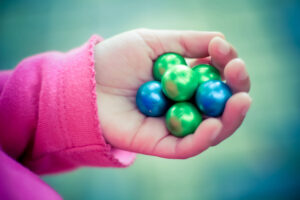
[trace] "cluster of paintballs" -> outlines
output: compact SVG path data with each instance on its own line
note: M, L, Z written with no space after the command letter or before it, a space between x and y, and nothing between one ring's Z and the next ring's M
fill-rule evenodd
M160 117L166 114L166 125L170 133L178 137L183 137L194 132L202 121L202 115L210 117L217 117L222 115L227 101L232 95L231 90L226 83L222 82L220 74L218 70L212 66L207 64L201 64L192 68L188 66L185 60L181 55L174 53L166 53L157 58L158 59L154 62L153 71L154 81L147 82L140 86L136 95L136 104L141 113L147 116L154 117Z

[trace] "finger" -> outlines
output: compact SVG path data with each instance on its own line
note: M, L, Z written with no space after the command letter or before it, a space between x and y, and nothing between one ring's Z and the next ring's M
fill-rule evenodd
M226 66L224 70L224 75L227 83L233 91L234 92L249 92L250 88L250 79L246 69L244 61L238 58L231 60Z
M139 29L135 31L145 42L150 49L150 57L154 60L160 55L167 52L174 52L183 55L184 57L195 58L200 58L209 56L208 50L208 46L212 38L217 37L224 38L223 34L216 32L187 31L162 30Z
M209 44L209 53L211 57L211 61L212 65L216 67L222 72L227 63L231 60L237 57L237 54L235 50L232 46L231 44L230 44L225 40L219 37L216 37L212 39Z
M214 146L218 144L225 139L231 135L236 131L243 121L249 108L250 108L251 102L252 101L248 93L242 92L241 92L234 95L229 99L227 103L223 114L221 118L222 123L223 127L221 132L220 133L216 138L214 142L212 142L212 146Z
M183 159L191 157L197 155L207 149L211 144L215 137L219 132L222 128L222 125L219 119L212 118L203 121L199 126L195 132L196 133L183 137L185 138L177 138L170 135L161 140L154 148L152 154L156 156L167 158Z
M194 67L201 64L210 64L211 60L211 58L210 57L207 57L203 58L195 59L189 63L189 66Z

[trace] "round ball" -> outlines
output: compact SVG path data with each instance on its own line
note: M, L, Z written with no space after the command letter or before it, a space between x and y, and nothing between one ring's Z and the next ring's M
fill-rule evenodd
M218 70L214 67L210 65L206 64L201 64L192 68L195 73L196 71L198 78L198 83L199 85L207 81L214 80L221 80L221 76Z
M196 103L198 107L205 115L215 117L221 116L223 112L227 101L232 95L232 92L228 85L224 83L221 81L215 80L211 80L213 81L208 81L200 85L197 90L196 95Z
M198 85L197 76L195 72L190 68L186 66L182 65L176 65L167 71L164 75L162 79L162 87L163 91L167 97L175 101L183 101L188 100L192 97L196 90Z
M160 82L156 81L149 81L140 86L140 87L137 92L136 97L136 104L141 113L142 113L147 116L156 117L158 117L164 115L169 107L169 101L165 96L162 91L162 88Z
M201 122L202 121L202 117L200 113L194 105L188 102L181 102L173 105L168 111L166 115L166 125L171 134L177 137L183 137L194 132Z
M179 64L186 65L188 65L187 64L184 58L180 55L176 53L165 53L158 57L156 61L154 63L153 69L153 73L154 79L160 81L164 73L169 69L174 66Z

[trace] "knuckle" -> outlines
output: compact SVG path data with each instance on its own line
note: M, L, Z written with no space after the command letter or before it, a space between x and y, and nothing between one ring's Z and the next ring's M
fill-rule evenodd
M134 29L133 31L140 34L144 34L150 31L149 29L145 28L136 28L138 29Z

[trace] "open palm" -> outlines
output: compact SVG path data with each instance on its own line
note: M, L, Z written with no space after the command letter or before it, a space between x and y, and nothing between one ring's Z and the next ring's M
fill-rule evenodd
M237 58L236 52L226 41L222 39L222 34L214 32L182 31L170 31L139 29L123 33L103 41L95 47L95 63L97 89L99 118L105 139L113 146L121 149L135 152L169 158L187 158L199 154L210 146L217 144L232 134L240 126L251 103L251 99L247 93L250 87L250 82L243 61ZM194 133L183 138L177 138L169 134L165 124L164 117L157 118L147 117L140 113L135 104L135 98L138 88L144 83L153 79L152 74L153 61L160 55L167 52L175 52L189 58L196 58L192 65L202 62L202 58L209 59L220 71L227 82L233 90L235 94L230 98L226 106L223 116L220 118L210 118L203 121Z

